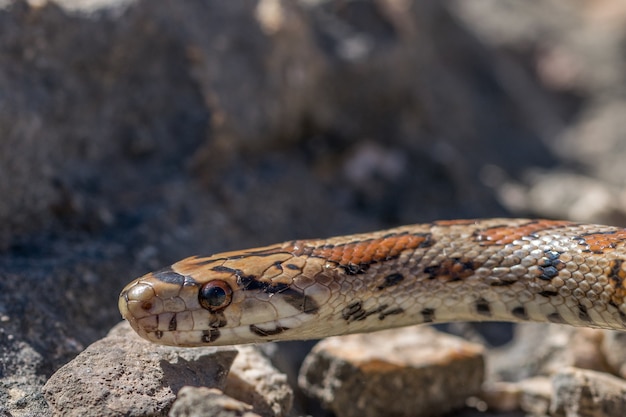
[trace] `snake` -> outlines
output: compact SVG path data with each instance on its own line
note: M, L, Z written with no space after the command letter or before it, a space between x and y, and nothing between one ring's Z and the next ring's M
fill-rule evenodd
M626 228L558 220L493 218L476 220L443 220L373 232L319 239L295 240L253 249L190 257L134 280L121 291L118 304L121 314L141 337L155 343L174 346L226 345L288 340L320 339L329 336L368 332L416 324L467 321L548 322L624 331L626 326Z

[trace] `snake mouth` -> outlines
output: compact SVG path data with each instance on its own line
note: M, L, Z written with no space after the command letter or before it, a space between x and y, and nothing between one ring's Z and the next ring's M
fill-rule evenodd
M249 324L231 327L220 327L216 325L203 328L175 329L171 326L165 329L157 324L172 320L172 314L167 313L158 315L149 316L138 319L130 314L125 317L133 329L143 338L149 341L165 345L185 347L216 346L271 342L277 340L306 338L299 335L295 337L291 334L291 330L297 330L307 321L312 318L304 314L273 320L261 323Z

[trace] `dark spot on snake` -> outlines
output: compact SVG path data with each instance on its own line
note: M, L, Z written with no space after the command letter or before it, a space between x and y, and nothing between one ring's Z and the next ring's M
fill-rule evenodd
M613 282L614 286L618 288L623 286L623 280L626 275L626 271L623 271L622 268L624 261L623 259L614 259L611 263L611 269L609 275L609 279Z
M249 255L262 257L267 256L271 256L280 253L287 253L282 246L270 246L272 247L261 248L257 250L248 250L241 254L237 255L233 255L225 258L231 260L241 259L250 256ZM292 241L292 247L296 242L297 241Z
M243 274L241 270L231 268L223 266L216 266L210 269L213 270L211 271L218 272L229 273L235 275L241 275Z
M484 316L491 316L491 311L489 302L483 298L479 298L475 303L477 313Z
M399 314L401 311L388 310L390 311L385 311L389 305L384 304L369 310L364 309L361 301L355 301L342 310L342 318L348 322L359 321L363 321L368 317L372 315L379 314L379 319L382 320L387 315L395 314Z
M273 265L274 265L274 267L281 271L283 271L283 267L281 262L280 261L276 261Z
M171 331L175 331L177 328L177 317L175 313L170 320L168 327L168 330Z
M161 270L151 273L155 278L162 282L182 286L187 286L197 284L193 278L179 274L173 271L170 266Z
M496 281L493 281L488 284L491 286L497 287L502 286L509 286L514 284L519 281L517 280L519 279L511 279L507 280L500 278Z
M558 275L558 270L554 266L542 267L540 266L539 268L541 272L541 274L537 277L540 278L540 279L550 281L550 280Z
M380 321L381 320L384 320L387 316L401 314L404 312L404 309L397 307L399 308L396 308L380 312L378 317Z
M346 307L342 309L342 317L344 320L348 320L355 314L362 309L362 302L360 301L355 301L350 304Z
M159 330L156 330L154 333L156 338L159 339L161 339L163 336L163 331Z
M429 266L424 268L423 272L427 274L429 279L440 279L449 282L459 281L473 275L476 269L481 266L481 264L470 259L456 257L446 259L439 264Z
M434 321L435 311L435 309L429 308L425 308L421 310L420 314L422 315L424 324L425 323L430 323Z
M389 306L386 304L384 304L370 310L361 309L356 312L356 313L352 315L351 320L352 321L362 321L366 319L368 317L375 314L381 313L385 312L383 311Z
M549 314L547 317L548 320L553 323L564 324L566 323L562 316L557 312L556 312Z
M398 273L395 273L388 275L384 278L384 282L377 286L377 289L380 290L396 285L404 280L404 276L402 274Z
M227 325L227 320L223 312L224 311L217 311L219 312L212 313L209 320L209 326L213 328L223 327Z
M558 294L558 292L554 291L545 290L538 293L538 294L542 296L547 297L557 296Z
M299 291L292 289L288 284L267 282L258 280L254 275L242 276L244 275L237 275L237 283L245 290L257 290L272 294L281 294L281 295L285 302L302 312L306 314L315 314L319 309L319 305L310 297Z
M587 308L581 304L578 305L578 311L579 309L578 315L579 319L586 322L591 323L593 322L589 316Z
M216 341L220 336L220 331L217 329L211 328L213 329L203 330L201 338L202 343L210 343Z
M295 270L300 270L300 267L294 264L288 263L290 264L286 264L286 266L288 269Z
M262 329L257 326L253 324L249 326L250 331L255 334L262 337L272 336L277 335L286 331L290 329L287 327L277 326L276 329L270 330L268 330Z
M522 306L518 306L520 307L516 307L511 311L512 315L521 320L528 320L529 318L526 309Z
M308 314L316 314L319 310L319 306L312 298L307 296L303 293L292 289L287 289L281 293L283 299L290 305L303 313Z
M556 251L550 250L545 250L544 255L545 257L541 265L539 265L540 275L538 275L538 278L548 281L557 276L560 270L565 269L565 264L559 258L561 253Z
M222 258L217 258L207 257L201 257L199 258L195 258L189 261L191 263L195 266L197 267L209 265L216 262L224 261L226 259Z
M346 265L339 265L343 268L347 275L355 275L364 273L368 270L370 265L368 264L348 264Z

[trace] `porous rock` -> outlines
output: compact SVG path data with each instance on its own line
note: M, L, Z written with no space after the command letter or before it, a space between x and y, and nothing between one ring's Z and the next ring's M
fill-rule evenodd
M265 417L283 417L291 410L293 399L293 391L287 381L287 376L276 369L269 360L257 347L249 346L237 346L239 353L233 363L225 385L224 393L232 397L251 405L254 412Z
M402 416L407 415L436 416L464 405L468 397L479 393L484 374L483 347L426 327L410 327L369 334L332 337L319 342L305 360L299 375L299 385L309 395L320 399L324 405L340 417L367 416Z
M522 410L530 415L537 416L545 416L549 410L552 390L551 379L547 377L535 377L516 382L506 382L502 381L494 382L488 382L483 385L483 390L480 395L480 399L484 401L488 409L493 412L498 412L507 413Z
M553 324L535 323L521 323L516 328L514 342L500 349L492 349L487 352L488 360L488 380L521 381L538 375L549 376L568 366L605 372L611 370L601 352L601 346L604 335L603 330L584 328L577 328Z
M626 333L615 331L605 331L601 346L602 354L613 372L626 379Z
M252 411L252 406L243 402L234 399L224 394L219 390L214 388L185 386L179 392L177 398L170 411L169 417L200 417L204 416L221 417L262 417Z
M606 373L572 368L567 368L557 374L553 378L553 394L550 411L551 415L555 417L613 417L626 415L626 381Z
M94 343L73 360L61 368L48 380L43 389L45 397L54 415L73 416L95 415L102 416L166 416L179 390L186 385L224 388L228 371L237 353L237 349L212 347L189 349L161 346L145 341L135 334L127 323L123 322L112 329L108 336Z

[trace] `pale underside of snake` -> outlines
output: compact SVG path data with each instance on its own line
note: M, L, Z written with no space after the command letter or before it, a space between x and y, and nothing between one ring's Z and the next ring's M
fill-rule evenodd
M489 219L440 221L369 233L314 240L298 240L254 249L222 253L207 257L191 257L137 279L126 286L119 297L119 310L140 336L155 343L180 346L201 346L321 338L333 335L373 331L412 324L460 321L523 321L550 322L590 327L622 330L626 329L626 229L553 220Z

